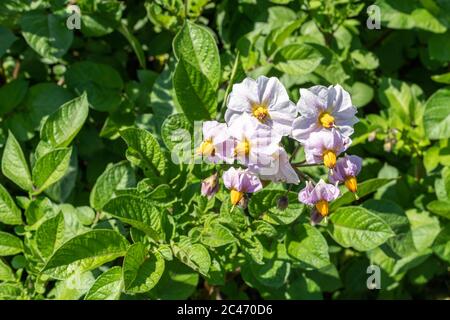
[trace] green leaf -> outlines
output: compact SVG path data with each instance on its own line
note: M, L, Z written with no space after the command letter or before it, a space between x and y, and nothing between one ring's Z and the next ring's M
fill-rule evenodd
M447 73L436 75L431 76L431 79L434 81L438 83L449 84L450 84L450 72Z
M4 54L17 39L17 37L8 29L4 27L0 27L0 57Z
M121 101L121 92L123 88L123 82L121 76L115 69L108 65L104 64L96 63L89 61L85 61L81 62L77 62L70 66L65 75L65 79L68 87L72 89L79 94L86 92L90 106L94 109L100 111L113 111L118 107Z
M434 34L429 37L428 42L428 52L431 59L440 61L444 63L450 61L450 32L447 32L443 34Z
M373 178L375 179L370 179L358 184L358 189L357 193L360 199L361 198L370 194L376 191L388 183L392 181L392 179ZM346 191L337 200L331 203L330 208L330 212L332 212L339 208L343 206L351 203L356 200L355 196L352 192Z
M265 286L273 288L280 288L286 282L290 272L290 264L282 260L271 259L263 262L265 264L258 264L254 263L250 264L251 269L256 278L259 282Z
M188 146L190 150L191 139L187 139L186 131L190 133L191 129L191 125L185 115L181 113L171 115L164 120L161 129L161 134L163 141L169 150L171 150L182 142L188 140Z
M25 96L27 92L28 88L28 82L22 79L18 79L10 82L0 87L0 115L3 115L12 111L21 103ZM1 26L0 29L1 32Z
M37 189L33 194L38 194L45 190L49 186L56 182L64 176L69 166L72 148L58 148L44 155L37 160L33 168L32 173L33 181Z
M414 244L418 251L421 251L431 247L431 246L438 235L441 229L440 228L439 219L435 216L431 216L427 211L419 212L414 209L406 212L408 218L411 226L412 236Z
M211 263L211 258L207 249L203 245L199 244L193 244L188 237L182 237L178 243L172 244L172 250L175 256L182 262L194 270L207 277L210 267Z
M174 52L177 59L189 64L199 71L204 74L213 88L217 88L221 77L220 59L218 49L214 38L206 28L195 24L186 19L183 27L175 37L173 43Z
M330 263L330 259L328 251L328 246L326 240L318 229L308 224L299 224L292 231L287 234L286 243L287 253L292 257L302 263L306 267L319 269L328 266Z
M355 68L359 69L368 70L372 70L377 68L379 64L379 62L377 57L373 52L358 49L353 51L352 51L350 55Z
M425 110L423 118L424 125L426 134L429 139L445 139L450 138L450 108L448 107L450 103L450 89L441 89L434 93L429 99L425 105Z
M43 57L53 62L63 56L71 46L73 38L73 32L66 27L66 20L63 14L49 13L48 15L45 11L36 10L25 12L22 17L20 23L22 30L22 34L29 46Z
M106 203L111 199L116 196L115 193L117 190L124 189L134 186L135 182L135 175L133 170L129 163L123 161L107 167L105 171L98 177L96 182L90 193L90 206L100 211Z
M54 83L39 83L30 87L24 100L24 104L33 124L33 127L37 129L41 127L41 123L45 117L55 112L65 103L74 98L73 94L65 88Z
M23 245L21 239L9 233L0 231L0 256L4 256L15 255L22 252L23 250Z
M123 283L122 278L122 269L120 266L116 266L109 269L100 275L89 290L84 298L86 300L119 300Z
M423 2L417 2L406 0L379 0L374 3L379 7L382 23L389 28L394 29L411 29L416 28L437 33L441 33L446 31L445 25L422 5Z
M14 274L12 270L9 266L9 265L5 263L1 258L0 261L0 281L11 282L15 282L16 279Z
M235 242L236 240L231 231L227 228L216 222L212 222L203 228L201 234L201 242L206 245L210 247L219 247Z
M29 191L33 190L33 185L28 165L19 143L11 132L9 132L3 154L2 161L1 165L3 174L24 190Z
M58 215L43 222L36 231L36 244L39 251L44 258L51 256L55 250L63 243L64 237L64 216L61 211Z
M121 235L117 232L112 230L93 230L77 236L69 240L56 250L43 269L42 272L56 279L64 280L75 273L80 273L94 269L108 262L125 255L128 245L128 241Z
M82 127L88 116L89 108L87 97L85 93L83 95L68 102L63 105L55 112L48 117L40 131L40 135L41 139L49 143L54 147L67 147L72 141Z
M450 219L450 200L444 201L438 200L436 200L431 202L427 205L427 209L432 212L444 218L449 219Z
M212 86L207 77L188 62L181 60L177 63L173 77L173 85L177 99L185 115L190 122L210 119L214 117L216 113L217 101L217 94L215 88Z
M95 279L91 271L86 272L72 274L69 278L65 279L66 280L56 282L54 288L48 293L47 297L54 300L77 300L87 292L90 286L94 283Z
M129 128L121 131L119 135L124 139L128 146L126 155L128 160L135 165L143 169L146 175L154 175L158 176L163 175L166 167L164 155L163 154L158 143L151 133L145 130L136 128Z
M433 244L432 248L435 254L448 263L450 263L450 224L447 224L441 231Z
M359 251L367 251L379 246L385 242L391 237L394 236L394 233L387 223L380 217L366 209L361 207L344 207L339 209L330 216L330 222L328 226L328 230L334 240L344 247L352 247Z
M156 252L150 254L143 243L137 243L131 246L130 246L125 256L123 264L123 277L125 290L130 293L142 293L151 290L158 282L163 274L165 265L164 260L160 253Z
M305 43L300 44L291 44L281 48L276 52L274 59L274 63L276 68L282 72L292 75L298 76L308 74L314 71L319 65L323 59L323 55L313 47Z
M168 262L167 263L163 274L157 285L148 293L152 299L173 300L183 300L189 298L196 290L199 279L199 275L184 264L175 260Z
M18 225L22 224L22 217L21 210L17 207L12 198L6 189L0 184L0 222L5 224L12 225Z
M294 203L298 202L297 199L297 195L293 192L286 192L286 190L270 189L263 189L253 194L249 202L248 207L249 212L252 216L256 217L262 214L272 208L276 207L278 200L282 197L286 196L288 200L288 203Z
M156 240L158 240L162 238L164 234L163 228L166 220L165 214L167 214L159 208L155 207L151 201L130 195L122 195L112 199L104 205L103 210L124 222L144 232L149 236Z

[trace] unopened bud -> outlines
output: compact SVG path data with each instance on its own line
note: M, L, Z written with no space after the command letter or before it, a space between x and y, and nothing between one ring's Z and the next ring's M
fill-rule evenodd
M288 206L289 202L287 197L286 196L282 196L278 198L277 203L277 208L280 210L285 210Z
M211 199L219 189L219 183L218 174L216 173L203 180L201 184L201 194L204 196L208 197L208 199Z
M377 133L375 129L374 131L370 132L368 136L368 140L369 142L373 142L376 138Z

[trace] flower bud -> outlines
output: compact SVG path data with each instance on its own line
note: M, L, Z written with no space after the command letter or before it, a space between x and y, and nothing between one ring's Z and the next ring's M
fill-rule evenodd
M374 131L370 132L368 136L368 140L369 142L373 142L376 138L377 134L377 132L375 129Z
M277 208L281 210L285 210L288 206L289 202L287 197L286 196L282 196L278 198L277 203Z
M204 196L208 197L208 199L211 199L219 189L219 183L218 174L216 173L203 180L201 184L201 194Z

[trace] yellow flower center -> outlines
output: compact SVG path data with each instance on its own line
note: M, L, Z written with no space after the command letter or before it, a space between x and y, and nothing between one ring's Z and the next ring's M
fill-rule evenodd
M247 156L250 152L250 144L248 140L248 139L245 138L245 139L237 144L234 151L236 157L237 156Z
M208 139L204 141L203 141L197 150L198 153L202 155L209 156L214 156L215 152L215 148L212 142L212 139Z
M252 115L262 123L265 123L270 117L267 105L264 103L260 104L256 103L252 105Z
M335 120L333 116L329 113L327 112L323 112L319 115L318 120L320 125L328 129L334 126L334 122Z
M236 205L240 202L244 195L244 193L236 190L232 189L230 193L230 197L232 205Z
M315 205L316 208L319 213L324 217L328 215L329 211L329 205L327 201L325 200L319 200Z
M350 176L345 179L345 185L349 191L353 192L351 193L356 193L357 191L357 181L356 177L352 176Z
M335 167L336 163L336 155L334 151L332 150L326 150L323 154L323 161L325 166L331 169Z

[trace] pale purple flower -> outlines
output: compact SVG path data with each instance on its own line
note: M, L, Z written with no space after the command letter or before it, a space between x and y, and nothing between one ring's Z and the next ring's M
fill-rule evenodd
M216 194L219 189L218 173L217 172L215 173L209 177L203 180L201 184L201 194L209 199L210 199Z
M239 162L247 166L251 165L255 168L269 165L273 153L278 149L281 136L269 127L262 124L244 112L242 115L233 122L229 128L230 137L234 138L235 144L232 150L232 153Z
M252 193L258 191L262 189L262 185L260 180L256 174L247 169L244 170L240 168L236 169L232 167L223 173L223 180L225 187L231 191L230 196L232 204L235 205L239 203L242 199L245 193Z
M336 165L329 173L329 181L332 183L344 183L349 190L354 193L357 191L357 181L356 176L360 173L362 166L362 160L360 157L352 155L346 155L337 161Z
M272 160L268 166L266 167L257 168L256 172L260 175L261 179L265 180L269 180L275 182L283 182L291 184L299 184L299 179L297 174L291 165L289 160L289 156L284 149L285 148L279 147L277 151L272 155ZM253 170L253 166L249 166L250 169Z
M360 157L353 155L346 155L337 161L336 165L329 174L329 182L334 183L338 182L343 184L348 177L356 177L360 173L362 166L362 160Z
M292 136L303 144L308 139L311 133L323 130L328 130L335 128L341 132L343 136L349 137L354 131L353 126L358 120L355 115L357 111L356 107L352 104L351 98L348 92L343 89L340 85L335 85L327 88L323 86L314 86L308 89L300 89L300 99L297 105L300 116L294 121L293 125Z
M216 121L205 121L202 126L203 140L199 147L197 149L197 153L201 155L207 159L211 162L216 163L223 161L229 163L233 163L232 150L234 145L234 141L229 137L227 124L223 123L220 123Z
M292 124L297 115L297 111L294 103L290 101L289 97L286 90L279 80L275 77L268 78L264 76L260 76L255 80L248 78L244 79L241 83L234 84L227 101L227 110L225 114L225 120L229 125L235 122L241 114L246 113L257 119L260 123L264 124L272 128L283 136L290 135L292 130Z
M336 129L333 129L329 131L323 131L315 132L310 135L309 139L305 141L304 148L306 161L311 164L324 162L322 163L329 168L333 168L336 163L337 156L343 152L349 147L351 143L351 139L347 137L341 135Z
M327 216L329 212L329 203L337 198L340 194L340 190L334 185L325 183L322 179L314 186L311 182L307 182L305 188L299 192L298 198L300 202L310 206L315 206L315 209L323 216Z

